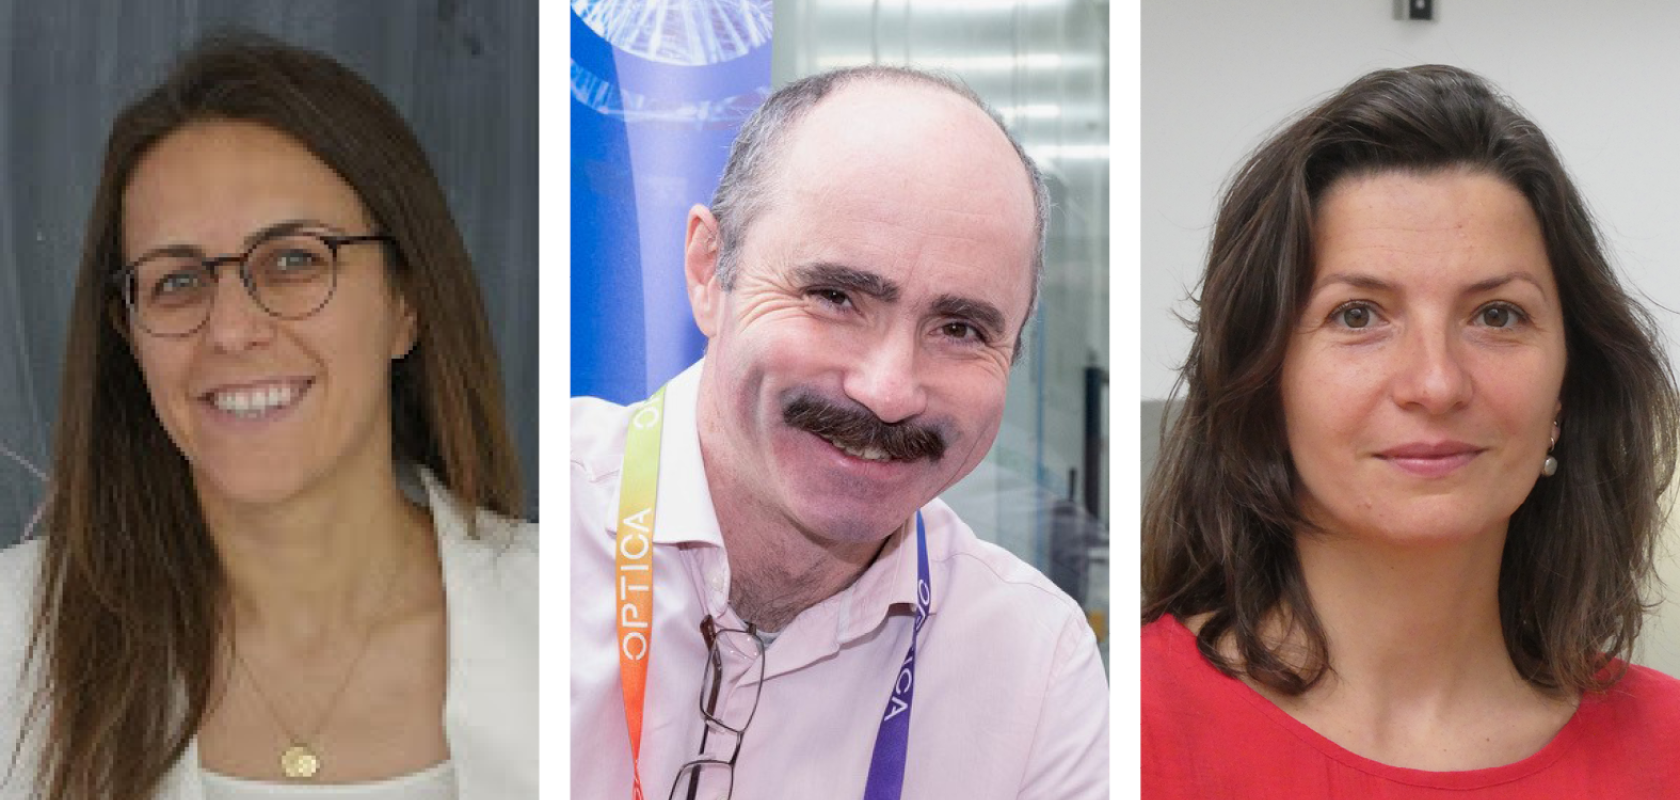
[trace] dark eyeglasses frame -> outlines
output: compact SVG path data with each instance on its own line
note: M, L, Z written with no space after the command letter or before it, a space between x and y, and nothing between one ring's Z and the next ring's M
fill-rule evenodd
M709 765L726 766L730 784L724 796L725 800L732 796L734 771L746 730L754 717L762 691L765 662L765 644L759 637L754 626L749 622L746 630L718 628L714 619L709 613L700 623L700 632L708 647L708 655L705 666L707 671L702 680L702 695L699 700L700 710L705 721L700 748L701 753L705 753L710 733L713 726L735 735L735 745L728 759L700 758L689 761L680 767L668 795L668 800L675 800L677 787L683 784L684 776L692 772L685 800L696 800L699 784L700 768ZM719 642L721 635L727 633L745 634L756 649L757 676L753 683L754 698L747 719L739 728L728 725L715 715L719 692L724 679ZM706 676L711 677L709 694L705 690Z
M225 264L237 264L240 280L252 300L268 314L279 319L292 320L304 319L317 313L328 304L336 292L340 252L343 246L378 241L395 247L396 239L385 234L340 235L309 231L285 230L257 239L243 253L201 258L199 262L215 282L220 280L220 267ZM319 240L328 247L333 259L327 292L316 306L306 312L295 314L282 314L268 307L259 296L250 273L249 259L257 250L275 239L292 236L306 236ZM142 262L155 257L155 252L126 265L110 277L113 288L121 294L131 319L141 328L151 335L167 338L183 338L197 333L208 321L210 315L208 306L203 320L187 331L176 333L163 333L147 328L141 319L136 305L137 271Z

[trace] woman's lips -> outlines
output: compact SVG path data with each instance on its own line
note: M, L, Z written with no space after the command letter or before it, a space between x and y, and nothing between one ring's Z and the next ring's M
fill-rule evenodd
M248 421L266 418L289 409L307 393L314 382L309 379L274 379L220 387L208 392L200 399L221 415Z
M1434 478L1446 476L1467 464L1482 452L1483 448L1457 442L1438 443L1412 443L1382 451L1377 456L1402 471L1417 477Z

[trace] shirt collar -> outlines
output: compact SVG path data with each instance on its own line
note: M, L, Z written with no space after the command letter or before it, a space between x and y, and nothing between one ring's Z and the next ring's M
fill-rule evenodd
M907 605L913 609L916 604L916 588L918 580L917 549L914 517L891 535L873 564L847 589L831 599L841 603L837 632L838 643L842 644L866 635L877 628L895 605Z
M698 388L704 360L702 359L669 381L666 387L659 459L660 463L655 509L654 544L708 544L721 547L723 543L701 455L697 422ZM607 533L616 537L619 498L615 491L610 510L605 516Z
M877 558L851 586L804 611L776 642L776 653L767 663L766 679L794 671L837 652L851 643L876 634L890 616L914 615L917 578L916 538L913 518L891 535ZM936 597L930 606L930 614L938 612ZM930 534L930 550L937 539Z

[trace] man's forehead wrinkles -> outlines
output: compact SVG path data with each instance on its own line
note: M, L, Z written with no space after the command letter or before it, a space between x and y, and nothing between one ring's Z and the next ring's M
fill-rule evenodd
M995 213L960 211L961 217L994 223L984 228L950 225L950 217L944 220L891 209L867 210L841 205L827 207L820 223L789 217L773 217L771 224L794 225L804 241L797 247L812 261L824 260L840 263L861 259L888 258L912 262L919 261L928 247L955 244L989 243L987 252L1008 251L1017 243L998 240L991 235L1004 225L997 223ZM1029 239L1022 247L1021 261L1024 269L1031 270L1031 248ZM917 239L913 244L906 242L899 232L911 232ZM840 245L841 249L833 252L826 245Z
M807 202L823 208L828 217L870 221L876 224L932 230L954 223L961 224L979 220L988 231L1001 232L1019 228L1023 235L1029 235L1032 222L1031 207L1024 207L1021 214L1000 213L1000 208L1015 205L1007 192L995 196L975 194L976 187L963 186L961 198L939 198L938 193L926 191L935 183L956 185L954 180L919 182L905 186L883 185L878 182L869 183L865 177L827 173L810 182L781 187L779 191L789 191L790 202ZM903 206L898 202L909 192L918 197L914 217L903 217Z

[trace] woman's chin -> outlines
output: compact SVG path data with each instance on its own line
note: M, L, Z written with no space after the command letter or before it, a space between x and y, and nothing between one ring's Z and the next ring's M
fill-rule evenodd
M217 508L229 510L254 510L278 508L304 493L309 482L288 470L252 465L235 469L221 469L214 473L198 470L194 470L194 482L201 504L208 509Z

